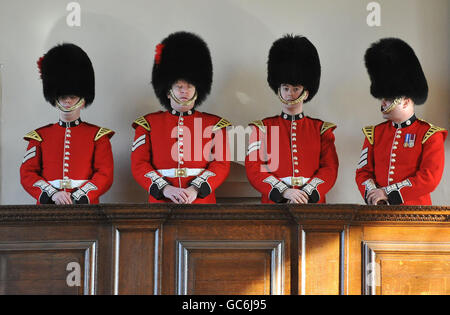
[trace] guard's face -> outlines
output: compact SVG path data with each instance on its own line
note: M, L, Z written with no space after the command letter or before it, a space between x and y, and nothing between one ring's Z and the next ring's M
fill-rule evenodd
M393 105L394 99L382 99L381 102L381 111L384 119L386 119L396 122L394 121L402 120L402 119L404 115L405 106L404 105L405 99L402 99L397 105ZM394 106L391 108L389 107Z
M283 99L287 101L293 101L299 98L304 89L305 88L301 85L296 85L296 86L288 84L281 84L280 89L280 93Z
M196 89L194 85L184 80L177 80L172 86L172 92L177 99L181 102L187 102L191 100L195 95ZM182 105L177 102L169 95L168 96L172 108L180 112L184 112L190 110L195 106L195 102L187 106L186 105Z
M61 105L66 108L69 108L76 104L80 99L81 98L75 95L65 95L59 97L58 100Z
M192 99L195 94L195 90L196 92L195 86L183 80L179 80L172 85L172 90L176 97L180 100L184 102L188 101L188 100Z

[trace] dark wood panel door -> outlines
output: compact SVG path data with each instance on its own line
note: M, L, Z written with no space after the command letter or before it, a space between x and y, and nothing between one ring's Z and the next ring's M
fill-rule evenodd
M310 227L312 226L302 226L301 238L300 263L301 267L300 274L300 282L301 294L308 295L333 295L344 294L345 278L345 229L343 228L320 226Z
M282 261L285 249L283 241L179 241L177 248L177 294L231 294L254 295L283 294L283 283L284 265Z
M120 225L115 227L114 264L114 294L159 294L158 269L159 271L160 232L159 225L142 226L140 225Z
M399 242L382 241L380 242L363 242L363 249L364 257L363 261L364 289L364 294L403 295L418 295L429 294L450 295L450 243L430 243L425 242L421 243Z
M198 222L187 224L169 224L164 226L163 240L162 273L162 294L194 294L198 295L209 294L241 294L245 295L284 294L291 294L292 269L291 252L296 246L292 246L293 231L296 227L272 223L253 224L241 221L217 222Z
M95 294L96 290L97 246L96 242L79 241L65 241L63 242L22 242L0 243L0 294Z

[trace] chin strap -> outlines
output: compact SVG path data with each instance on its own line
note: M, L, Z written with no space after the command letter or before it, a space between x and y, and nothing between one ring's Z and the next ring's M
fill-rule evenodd
M80 98L80 99L76 104L69 108L65 108L63 105L62 106L57 98L56 103L56 105L61 111L66 112L71 112L77 109L83 105L84 105L85 101L85 99L84 98Z
M401 98L398 98L394 99L394 100L386 109L382 110L383 115L384 114L387 114L394 110L396 106L400 104L402 102L403 98L399 97Z
M169 92L170 93L170 97L178 104L182 106L191 106L196 101L197 97L197 90L195 93L193 97L189 100L184 102L178 99L173 92L171 88Z
M296 100L290 101L285 100L281 95L281 92L279 88L278 90L278 96L281 102L287 105L295 105L299 103L304 101L307 97L307 91L305 90Z

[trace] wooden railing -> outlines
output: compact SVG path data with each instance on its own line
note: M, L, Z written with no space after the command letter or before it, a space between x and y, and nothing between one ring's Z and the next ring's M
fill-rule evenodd
M54 294L450 294L450 207L424 207L333 205L263 205L241 204L191 205L103 204L86 206L0 206L0 294L40 293Z

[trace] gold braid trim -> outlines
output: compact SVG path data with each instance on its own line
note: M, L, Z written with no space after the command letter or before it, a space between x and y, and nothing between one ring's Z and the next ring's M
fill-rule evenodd
M232 125L228 120L222 118L213 128L212 131L213 132L217 131L221 129Z
M42 139L38 133L34 130L32 131L31 131L24 136L24 139L32 139L37 141L42 142Z
M250 125L253 125L257 127L264 133L266 133L266 129L264 124L261 120L258 120L251 122Z
M375 127L373 126L367 126L362 129L363 132L371 145L375 144L374 143L374 131Z
M445 131L446 129L439 127L431 125L424 137L422 141L422 144L424 144L430 137L436 133L441 131Z
M110 134L108 133L113 133L113 131L109 129L105 128L101 127L103 128L100 128L95 137L94 141L97 141L98 140L105 135Z
M152 130L151 129L150 125L149 124L145 118L145 117L141 116L143 117L140 117L134 121L134 123L140 126L141 126L148 131Z
M321 133L321 135L325 133L328 129L336 127L336 125L332 123L328 122L324 122L322 125L320 135Z

